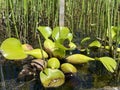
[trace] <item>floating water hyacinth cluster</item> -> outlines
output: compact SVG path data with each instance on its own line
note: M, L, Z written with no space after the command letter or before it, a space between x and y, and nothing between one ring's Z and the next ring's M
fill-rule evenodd
M44 48L43 49L39 48L35 48L35 50L31 45L27 44L22 44L19 39L13 38L9 38L3 41L3 42L0 47L0 50L2 54L7 60L22 61L26 59L27 59L28 56L32 56L33 57L31 63L30 61L30 66L33 70L33 71L36 76L37 71L39 71L39 77L43 86L46 87L57 87L62 85L65 81L65 75L66 73L70 73L73 74L77 72L77 68L73 65L76 64L88 63L89 61L93 61L97 60L101 62L109 72L114 72L116 69L117 65L116 60L108 56L93 58L80 53L72 54L67 54L66 51L71 51L77 48L77 46L72 42L73 36L69 29L66 27L56 27L52 30L50 27L40 26L39 28L38 26L38 31L42 34L44 38L44 42L43 44ZM96 40L94 41L87 46L90 47L95 47L99 48L103 46L102 45L98 40ZM90 38L89 39L88 37L81 41L82 45L83 44L89 40ZM23 75L22 74L24 71L25 70L21 71L19 75ZM81 51L83 51L86 49L82 50L81 48ZM64 62L60 61L63 60L64 60ZM29 67L25 68L28 69L28 68Z

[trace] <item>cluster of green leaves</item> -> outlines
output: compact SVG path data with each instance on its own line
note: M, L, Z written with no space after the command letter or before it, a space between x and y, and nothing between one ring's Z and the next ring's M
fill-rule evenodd
M109 29L107 29L107 32L106 37L110 40L111 38L112 44L114 42L116 44L120 44L120 27L118 26L119 27L115 26L111 26L109 31Z
M76 45L72 42L73 36L71 32L70 34L70 30L66 27L56 27L52 30L50 27L40 26L39 25L38 29L41 33L45 39L44 43L44 47L48 53L52 54L54 56L61 58L65 57L66 53L66 50L72 50L76 48Z
M105 47L105 45L102 45L103 40L102 42L102 40L98 40L98 39L91 40L91 38L90 37L86 37L82 39L81 42L81 46L84 48L81 48L81 50L82 52L87 51L87 54L90 54L91 50L95 48L96 49L98 49L98 53L100 49L105 49L103 50L107 52L109 49L110 51L110 47L108 42L107 40L103 42L105 42L108 43ZM113 72L115 71L113 70L116 70L117 65L116 60L115 60L112 58L108 56L103 56L101 57L97 58L99 57L95 58L95 60L99 60L102 64L103 62L103 64L108 71ZM114 26L112 26L110 30L111 35L112 37L112 41L118 43L118 45L120 40L118 39L116 39L120 36L116 33L119 33L119 28ZM107 31L106 38L110 39L109 36L108 29ZM118 53L120 50L120 48L118 47L116 47L118 49L116 49ZM112 49L113 51L113 47L112 45Z
M23 59L27 58L28 55L30 55L36 58L42 58L44 56L44 58L47 58L48 56L46 52L45 51L38 48L29 50L25 50L25 44L21 44L21 43L18 39L14 38L9 38L5 40L4 40L0 47L0 50L2 54L6 59L11 60L25 60ZM43 52L43 56L42 55Z
M48 63L48 67L41 71L40 74L40 78L42 82L42 84L46 87L56 87L62 85L64 82L64 75L63 73L76 73L77 71L76 67L72 64L79 64L86 63L90 61L94 61L97 60L101 62L105 67L108 71L113 72L116 70L117 65L116 61L112 58L108 56L106 56L94 58L81 54L73 54L66 57L66 50L73 50L78 47L72 42L73 36L69 29L66 27L55 27L53 30L49 27L43 26L39 26L38 29L45 39L43 44L45 51L42 49L38 49L40 48L35 49L31 48L29 50L27 44L21 44L21 43L18 39L14 38L9 38L3 41L3 42L0 47L0 50L2 54L6 59L11 60L23 60L29 55L33 56L35 58L39 58L39 59L51 57L48 60L47 65ZM87 48L84 49L84 50L95 47L100 48L102 47L102 44L97 40L95 40L90 43L89 43ZM91 39L90 37L86 37L81 41L81 45L83 45ZM61 58L65 58L67 63L62 63L64 64L60 65L60 60ZM57 77L52 74L58 75ZM55 82L54 82L57 79L58 79L55 84ZM58 69L61 67L61 70ZM83 51L82 49L79 51ZM59 79L57 78L61 78L62 79ZM59 84L56 84L57 82ZM50 86L48 85L51 84ZM62 69L62 72L61 71Z
M25 60L29 54L30 55L34 57L35 58L39 58L35 60L37 60L37 64L38 62L40 65L40 66L37 65L41 71L39 74L40 74L40 79L44 87L57 87L63 84L65 80L65 78L64 74L61 70L57 69L60 68L60 63L58 59L56 58L51 58L48 60L48 64L46 68L45 67L43 66L45 65L41 65L42 64L41 59L44 58L48 58L48 54L43 50L38 48L36 49L34 49L30 46L32 45L26 44L21 44L21 43L18 39L14 38L9 38L5 40L4 40L0 47L0 50L3 56L8 60L12 60L16 61L21 60ZM44 71L42 68L45 68ZM34 58L33 61L35 61Z
M112 43L115 43L117 47L116 46L117 50L116 48L117 52L120 52L120 48L118 46L120 43L120 27L112 26L111 26L110 30L107 29L106 37L105 38L107 39L103 40L101 39L97 39L91 40L91 38L90 37L86 37L81 40L81 46L84 47L84 48L80 51L83 51L88 50L89 51L88 49L93 47L94 49L94 47L99 48L105 48L106 50L110 50L109 41L111 38ZM107 45L102 45L101 41L102 42L103 42ZM112 45L112 49L113 51L113 47ZM84 46L85 46L87 47L85 48ZM87 46L86 45L87 42Z
M66 27L55 27L52 32L51 28L47 27L40 26L39 28L38 26L38 29L42 34L45 39L44 43L44 47L48 50L48 47L51 54L52 52L53 56L57 56L64 57L65 55L65 50L71 50L76 48L76 46L72 41L73 36L72 35L69 31L70 30ZM107 56L98 58L94 58L96 59L86 56L87 55L78 54L74 54L72 55L71 55L66 58L68 60L66 61L73 64L77 64L86 63L92 60L98 60L103 63L103 64L108 71L113 72L114 72L114 71L116 68L117 64L115 60L114 59ZM85 49L88 49L94 47L100 48L103 45L97 40L95 40L91 42L88 46L89 47ZM72 44L73 47L69 46L69 48L66 48L63 44L64 40L65 42L67 38L69 41L68 45L70 45L71 42ZM85 38L81 41L82 46L83 44L83 47L85 43L89 41L88 40L92 39L89 37L87 37ZM51 37L52 37L52 40L48 38ZM47 45L46 43L47 41ZM81 51L83 51L82 49Z

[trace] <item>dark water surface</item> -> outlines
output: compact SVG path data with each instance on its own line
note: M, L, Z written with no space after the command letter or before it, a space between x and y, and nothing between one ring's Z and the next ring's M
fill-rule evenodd
M8 63L4 63L2 66L3 73L5 82L4 81L5 85L4 87L3 83L3 79L1 77L0 79L2 82L0 84L0 90L105 90L103 89L93 89L95 85L95 76L94 76L90 73L87 72L89 71L86 71L83 69L87 67L84 65L85 66L84 68L82 64L80 67L80 65L76 67L79 68L81 69L79 70L78 68L78 73L77 73L72 76L68 74L67 76L66 74L66 81L62 86L55 88L44 88L41 84L39 80L38 78L38 80L33 78L30 79L32 80L24 79L26 78L30 78L28 77L23 78L23 80L18 80L18 75L22 68L23 67L18 64L16 64L12 62L6 62ZM99 85L99 83L102 84L100 83L104 84L100 86L104 86L105 85L104 83L104 79L103 82L98 82ZM1 76L3 74L1 73L0 73ZM118 90L117 88L116 90ZM94 69L93 70L94 72Z

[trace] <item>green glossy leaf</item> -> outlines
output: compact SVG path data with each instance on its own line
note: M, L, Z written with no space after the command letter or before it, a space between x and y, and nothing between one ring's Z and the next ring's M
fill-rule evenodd
M77 47L75 43L71 42L69 44L70 49L75 49Z
M19 40L15 38L9 38L4 41L3 42L1 45L0 50L2 51L2 55L7 59L14 60L18 60L25 59L27 56L25 53Z
M52 38L55 40L57 40L61 38L66 39L70 31L69 30L67 27L55 27L53 30L52 34Z
M40 59L44 58L48 58L48 54L43 50L39 49L35 49L31 50L25 51L25 53L32 56L36 58L42 58Z
M89 47L99 47L97 48L101 47L101 43L97 40L93 41L93 42L89 44Z
M67 37L70 41L71 42L73 38L73 37L72 33L68 33L68 36Z
M116 35L114 39L115 41L117 39L116 43L117 41L119 45L120 43L120 35L118 36Z
M65 53L66 55L65 50L61 49L57 49L53 51L53 56L60 58L61 58L65 57Z
M68 45L68 47L61 44L62 43L56 42L55 43L55 47L63 50L72 50L76 48L76 45L72 42L71 41Z
M120 52L120 48L117 48L117 52Z
M46 39L44 42L44 47L47 52L52 53L50 52L54 51L55 47L55 43L51 40L50 39Z
M69 63L63 63L61 66L61 70L65 73L76 73L77 71L76 67Z
M60 62L57 58L53 57L54 58L50 58L48 61L47 66L50 68L54 69L58 69L60 66Z
M69 48L67 48L61 44L57 42L55 42L55 47L58 48L65 50L69 50Z
M118 28L114 26L111 26L110 30L107 29L107 35L109 38L109 33L111 33L111 38L113 39L117 34L117 32Z
M83 44L89 40L90 40L90 37L86 37L81 40L81 44Z
M34 48L29 44L22 44L22 47L24 51L31 50Z
M102 63L108 71L113 72L114 72L115 68L116 70L117 64L116 62L113 58L109 57L103 57L96 59L102 62Z
M46 68L45 70L40 72L40 77L41 83L42 83L44 87L57 87L62 85L65 81L65 77L62 71L58 70L59 69L54 69Z
M110 46L103 46L101 47L107 49L105 50L110 50Z
M95 59L81 54L74 54L72 55L71 55L66 58L67 62L74 64L77 64L86 63L92 60L96 60Z
M44 26L39 26L38 29L41 33L45 39L47 39L51 36L52 32L52 29L50 27Z

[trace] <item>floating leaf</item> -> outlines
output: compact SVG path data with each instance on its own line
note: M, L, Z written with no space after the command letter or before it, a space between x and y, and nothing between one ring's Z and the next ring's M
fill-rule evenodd
M102 57L97 59L97 60L101 61L107 70L111 72L114 72L115 68L116 70L117 64L116 62L113 58L109 57Z
M61 49L55 49L53 52L53 56L60 58L61 58L65 57L65 53L66 55L65 50Z
M75 49L77 47L75 43L71 42L69 44L70 49Z
M120 48L117 48L117 52L120 52Z
M50 39L46 39L44 42L44 47L46 50L46 51L50 53L54 51L55 47L55 43L51 40Z
M71 42L73 38L73 37L72 33L68 33L68 36L67 37L70 41Z
M36 58L41 58L39 59L44 58L48 58L48 54L43 50L39 49L35 49L31 50L25 51L25 53L32 56ZM42 54L43 54L43 55L42 56Z
M61 44L57 42L55 42L55 47L61 49L65 50L69 50L69 48L67 48Z
M66 37L67 37L69 33L69 29L66 27L55 27L53 30L52 34L52 38L55 40L57 40L61 38L66 39Z
M46 68L45 70L40 72L40 77L41 83L42 83L44 87L57 87L62 85L65 81L65 77L62 71L58 70L59 69L54 69Z
M25 53L19 40L15 38L9 38L4 41L3 42L1 45L0 50L2 51L2 55L7 59L14 60L18 60L25 59L27 56Z
M101 43L97 40L93 41L93 42L89 44L89 47L99 47L97 48L101 47Z
M65 59L70 63L75 64L87 63L88 61L95 60L95 59L81 54L74 54L69 56Z
M77 71L76 67L69 63L63 63L61 66L61 70L65 73L76 73Z
M89 40L90 40L90 37L86 37L82 39L81 42L82 45Z
M110 50L110 46L103 46L101 47L107 49L105 50Z
M29 44L22 44L22 47L24 51L31 50L34 48Z
M48 67L54 69L58 69L60 66L60 61L56 58L50 58L48 61Z
M52 29L50 27L44 26L39 26L38 29L41 33L45 39L47 39L51 36L52 32Z

